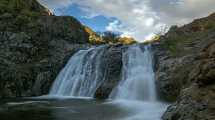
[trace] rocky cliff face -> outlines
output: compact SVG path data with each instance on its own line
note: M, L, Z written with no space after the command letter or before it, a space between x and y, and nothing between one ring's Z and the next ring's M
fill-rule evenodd
M166 112L163 117L164 120L211 120L215 119L214 108L214 83L215 73L214 69L215 61L214 57L215 39L215 14L213 14L208 17L196 20L190 24L184 26L179 28L173 26L170 30L165 36L161 37L161 42L154 43L154 47L156 59L156 74L158 90L160 94L161 98L170 101L177 101L172 105L170 106Z
M39 95L47 93L53 81L60 70L62 68L73 53L80 49L84 49L88 47L88 33L84 31L84 27L73 17L59 17L51 15L48 11L35 0L2 0L0 3L1 8L0 15L0 98L5 97L17 97L26 96Z
M213 120L215 119L215 115L214 111L215 107L215 93L214 95L215 89L215 80L214 82L215 76L215 42L210 44L202 50L199 54L199 56L195 62L195 68L189 72L187 80L192 81L192 84L188 87L182 90L177 102L170 106L166 112L163 117L164 120Z

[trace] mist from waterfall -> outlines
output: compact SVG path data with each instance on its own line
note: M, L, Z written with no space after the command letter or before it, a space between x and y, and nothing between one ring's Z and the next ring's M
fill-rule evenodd
M156 90L154 77L155 77L153 69L153 58L152 54L150 50L150 46L146 46L142 49L139 45L135 45L128 47L128 48L123 54L123 60L122 77L121 81L117 87L113 91L110 96L110 98L115 99L120 99L135 100L154 101L156 100Z
M49 95L60 96L64 96L83 97L93 97L96 91L96 90L103 81L101 78L102 78L101 63L102 56L105 50L105 46L100 46L102 47L96 47L86 50L81 50L71 57L69 61L65 67L60 73L56 79L50 91Z

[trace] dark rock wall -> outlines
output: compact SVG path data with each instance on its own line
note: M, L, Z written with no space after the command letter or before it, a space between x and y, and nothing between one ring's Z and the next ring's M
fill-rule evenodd
M1 8L0 15L0 98L7 97L16 97L29 96L40 95L48 93L50 87L53 81L59 72L64 66L67 61L74 53L80 49L85 49L89 47L88 42L89 35L84 28L79 21L72 17L63 16L61 17L50 15L49 11L42 6L35 0L28 0L24 1L16 0L2 0L0 3Z
M65 40L61 39L55 40L54 39L42 44L41 46L36 45L33 43L29 43L32 40L26 40L25 38L21 38L21 43L15 38L11 41L11 44L7 43L11 40L6 40L8 42L3 42L0 35L0 43L1 41L0 48L0 77L0 97L11 97L26 96L39 95L47 93L53 80L54 80L56 76L67 61L77 50L82 49L86 49L89 45L78 44L70 43L70 41ZM11 33L10 32L11 36L15 36L17 33Z

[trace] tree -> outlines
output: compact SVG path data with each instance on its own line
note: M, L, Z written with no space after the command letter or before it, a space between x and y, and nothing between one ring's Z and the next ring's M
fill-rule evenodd
M120 35L116 33L109 31L107 31L102 34L103 40L107 43L117 43L120 37Z

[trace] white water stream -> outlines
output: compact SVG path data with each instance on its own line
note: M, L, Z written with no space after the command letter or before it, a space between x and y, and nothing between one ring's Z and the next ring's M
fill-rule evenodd
M100 46L102 47L93 48L86 50L81 50L78 52L73 56L71 58L65 67L60 73L56 79L50 91L50 95L59 96L63 96L82 97L93 97L96 90L103 81L100 79L102 75L101 70L101 61L105 46Z
M153 62L152 64L153 58L148 46L146 46L143 50L138 46L132 46L127 49L127 51L123 53L123 64L122 75L122 79L118 86L117 87L112 93L110 97L110 98L117 99L136 100L151 101L155 101L156 99L156 92L153 67Z

